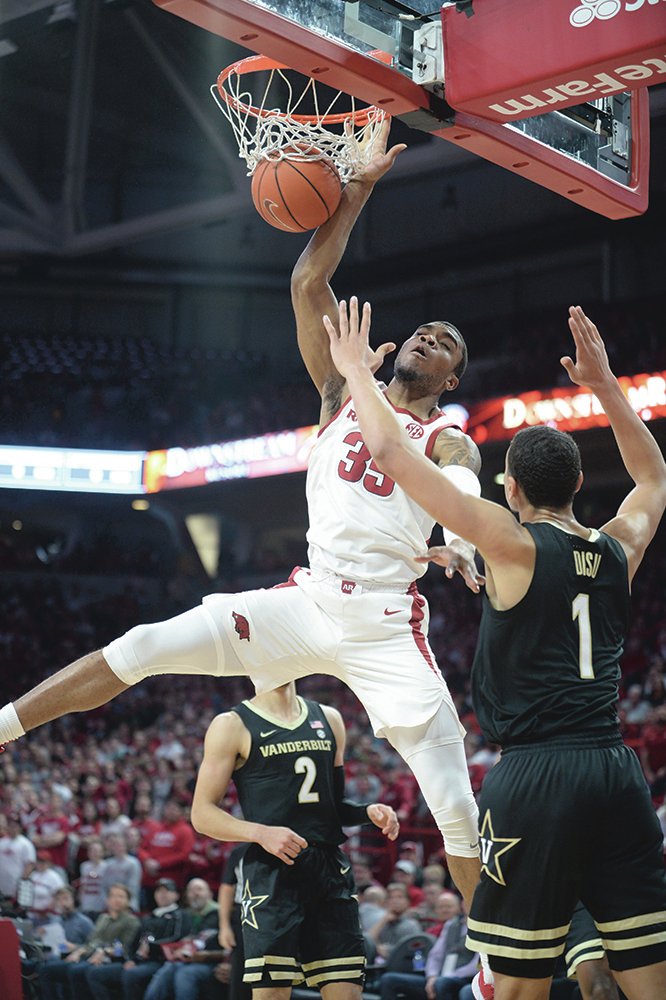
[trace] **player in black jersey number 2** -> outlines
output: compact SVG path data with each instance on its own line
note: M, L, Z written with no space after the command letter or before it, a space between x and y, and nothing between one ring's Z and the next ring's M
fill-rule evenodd
M242 862L242 927L245 956L244 980L266 1000L268 990L272 1000L288 997L291 987L303 982L319 990L327 1000L360 1000L366 962L350 859L338 848L344 837L341 827L373 822L390 840L395 840L400 829L394 809L384 804L356 804L344 799L344 725L338 710L299 698L293 682L241 704L214 719L208 730L192 808L192 823L200 832L220 840L250 842ZM232 777L236 785L244 819L236 818L218 807Z
M348 383L363 437L377 465L438 521L475 544L485 561L487 581L479 638L472 673L473 702L484 736L502 746L502 758L485 779L479 804L482 873L469 916L468 946L489 955L497 1000L546 1000L555 959L562 953L576 900L580 899L594 918L613 974L629 1000L666 998L666 889L661 832L636 755L621 740L616 710L621 655L629 617L630 585L666 507L666 466L658 445L630 405L610 368L600 333L579 306L569 309L569 325L576 345L576 359L561 359L573 383L591 388L606 412L625 466L635 485L611 520L599 530L584 527L575 518L571 504L582 483L580 455L572 437L547 426L519 431L506 454L505 493L513 514L496 504L462 493L416 451L375 386L367 363L370 310L366 304L361 324L355 299L348 318L345 302L340 304L340 335L327 320L333 359ZM477 998L494 996L485 976L472 985Z

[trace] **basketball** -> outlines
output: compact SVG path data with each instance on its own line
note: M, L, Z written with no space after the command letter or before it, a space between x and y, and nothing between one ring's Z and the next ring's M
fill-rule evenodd
M253 174L251 188L253 202L258 212L267 223L286 232L300 233L315 229L326 222L335 212L340 202L342 187L338 171L330 159L317 159L300 154L295 149L293 154L280 158L267 158L260 161Z

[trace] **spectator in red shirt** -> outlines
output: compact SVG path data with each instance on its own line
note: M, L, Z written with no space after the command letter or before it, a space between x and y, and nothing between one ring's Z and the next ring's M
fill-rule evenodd
M222 871L225 861L225 844L219 841L203 835L195 835L193 847L188 858L188 870L187 879L198 876L209 884L214 894L218 891L220 884Z
M101 827L101 821L99 817L97 807L94 801L86 799L82 803L79 821L75 831L79 841L79 847L76 861L79 865L88 859L88 847L93 840L99 839Z
M383 790L381 794L381 801L393 807L401 823L405 824L409 822L410 817L416 806L417 786L413 775L402 772L392 761L385 765L383 775Z
M47 851L52 864L66 871L68 860L68 837L70 830L70 823L65 813L61 796L57 794L51 794L47 811L36 820L34 832L31 839L37 849Z
M141 845L138 856L143 868L143 887L152 889L159 878L172 878L179 889L183 887L186 863L193 848L195 837L194 831L190 825L183 817L181 806L175 800L170 800L165 804L163 819Z
M138 794L135 799L133 809L132 827L138 830L140 834L140 843L142 843L156 830L159 825L158 821L153 817L153 804L149 795L145 794Z
M657 797L663 795L666 785L666 705L661 705L652 710L643 731L643 747L641 753L641 763L653 796Z

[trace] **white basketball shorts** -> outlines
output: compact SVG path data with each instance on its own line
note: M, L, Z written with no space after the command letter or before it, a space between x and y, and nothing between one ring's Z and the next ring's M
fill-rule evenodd
M106 661L124 683L132 684L154 674L189 673L229 676L247 674L260 694L292 680L315 674L331 674L347 684L360 700L378 737L390 728L418 726L433 718L441 709L452 742L462 739L465 733L427 640L428 609L426 601L413 586L408 593L374 589L330 574L318 576L308 569L296 569L285 585L237 594L215 594L204 598L202 605L168 621L134 628L102 650Z

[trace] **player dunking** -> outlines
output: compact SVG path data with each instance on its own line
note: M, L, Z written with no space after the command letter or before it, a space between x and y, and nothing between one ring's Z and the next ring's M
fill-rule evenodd
M270 990L277 1000L287 1000L292 986L304 981L330 1000L360 1000L365 966L365 955L350 859L338 848L344 837L340 826L373 822L393 841L400 830L394 810L385 804L355 804L344 799L344 767L345 727L338 711L297 697L294 682L254 698L213 719L206 735L204 757L196 783L191 819L199 831L216 839L251 843L242 861L242 929L245 954L245 982L255 990ZM218 807L232 778L237 788L244 819L236 818Z
M346 389L334 367L320 316L336 302L327 282L340 261L351 230L376 181L390 168L401 146L385 153L388 123L380 131L370 164L347 186L335 216L315 234L294 271L292 288L299 344L306 366L322 395L321 431L311 457L307 485L310 521L309 540L310 569L300 569L280 588L206 597L202 605L166 622L136 627L103 649L79 659L0 712L0 744L65 713L95 708L145 677L158 674L249 675L260 693L307 674L329 673L346 682L364 704L376 734L386 736L412 769L444 838L451 875L469 905L479 873L478 814L469 780L458 715L427 641L428 609L414 582L426 569L418 559L425 551L433 520L375 467L363 442L352 406L345 404ZM450 475L460 486L478 493L478 451L469 438L448 424L436 405L440 394L456 387L466 364L466 347L458 330L444 321L421 325L401 348L387 393L399 421L438 476ZM458 540L446 552L473 590L480 584L471 546ZM373 355L373 366L379 367L385 348Z
M636 485L601 531L584 527L575 519L571 503L582 482L579 451L572 437L546 426L519 431L506 456L505 492L513 514L498 505L463 493L436 473L413 446L371 376L368 342L371 309L366 305L360 325L357 300L352 300L349 323L345 303L340 303L340 335L326 318L335 363L347 380L364 440L381 469L400 483L422 507L476 544L486 563L487 591L472 675L473 702L485 737L503 748L502 758L484 780L480 802L483 873L470 911L468 946L489 955L498 1000L547 1000L554 961L562 953L575 904L579 898L595 919L614 976L629 1000L666 997L666 885L660 828L636 754L622 743L616 711L620 657L629 619L630 584L666 508L666 464L652 435L632 409L610 369L601 336L579 306L569 309L577 359L561 359L573 383L591 387L605 410L627 471ZM492 986L478 977L473 987L478 998L492 997Z

